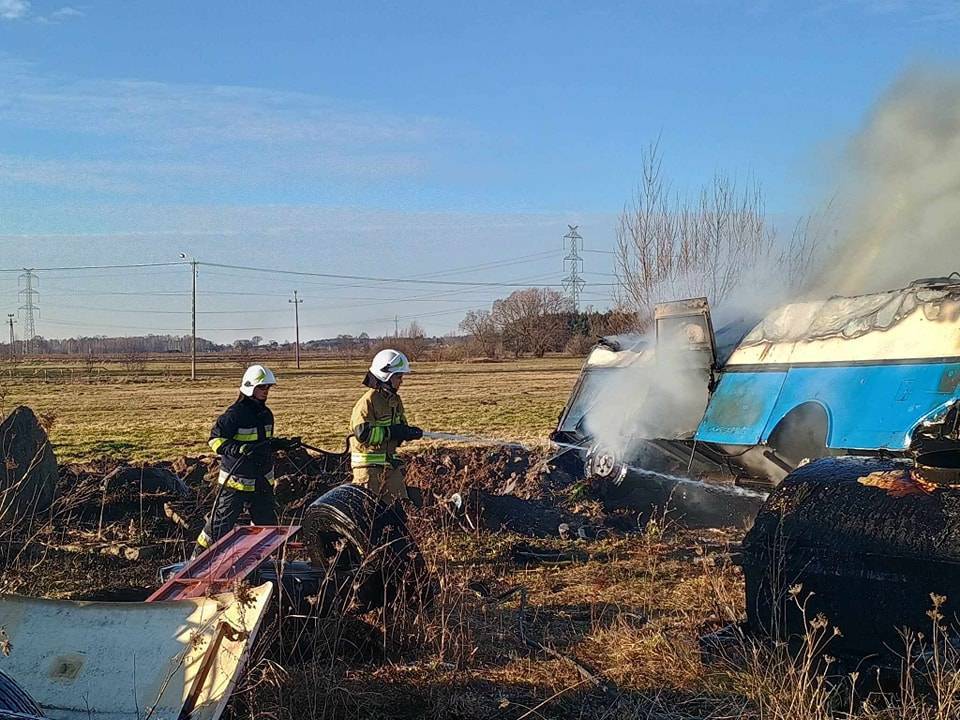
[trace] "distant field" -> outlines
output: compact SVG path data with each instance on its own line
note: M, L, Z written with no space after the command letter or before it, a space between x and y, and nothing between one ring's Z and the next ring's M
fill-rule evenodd
M4 415L17 405L27 405L52 420L50 435L61 461L85 460L105 455L138 460L159 460L206 452L209 430L218 413L235 399L242 369L237 362L202 362L195 382L190 382L188 364L152 360L137 368L123 362L75 364L45 362L4 369L0 376L0 408ZM430 430L488 436L520 441L542 440L554 426L583 361L578 358L547 358L491 363L417 363L402 392L410 421ZM279 382L271 397L279 435L301 435L308 443L339 449L347 429L350 411L360 393L365 364L361 361L307 360L302 370L276 365Z

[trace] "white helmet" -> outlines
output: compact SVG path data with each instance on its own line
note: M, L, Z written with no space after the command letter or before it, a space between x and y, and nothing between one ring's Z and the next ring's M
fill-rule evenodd
M244 395L250 397L256 387L264 385L275 385L277 381L273 372L264 366L258 364L248 367L243 376L240 388L240 392Z
M395 374L404 374L412 372L408 359L403 353L393 349L384 349L376 354L371 363L369 371L375 378L386 383Z

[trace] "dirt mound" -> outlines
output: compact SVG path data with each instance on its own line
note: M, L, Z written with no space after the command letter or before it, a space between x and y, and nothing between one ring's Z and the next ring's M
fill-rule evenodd
M565 523L575 533L581 528L604 526L615 528L623 524L603 514L598 502L587 499L588 490L550 453L513 446L476 447L432 448L409 456L406 475L408 485L420 489L426 508L440 508L440 515L452 516L466 530L481 528L493 532L505 531L533 537L556 537Z
M216 457L202 456L155 463L121 463L108 459L62 466L57 481L57 498L42 522L46 525L21 541L24 552L0 560L9 575L6 579L23 592L74 597L122 596L125 587L136 593L153 583L159 569L188 555L212 505L219 466ZM572 531L604 520L590 515L575 489L574 480L542 453L514 447L433 448L410 456L407 482L421 490L426 504L421 528L426 534L452 521L449 498L458 492L464 500L455 520L468 529L512 532L527 536L556 537L562 524L568 524ZM305 507L329 489L350 479L347 455L309 453L303 450L277 454L277 496L281 523L299 523ZM26 569L28 557L35 565L19 579L16 573Z
M278 480L276 496L283 510L283 517L293 521L300 517L307 506L327 491L335 486L349 481L351 477L348 455L328 453L320 454L309 452L302 448L278 454L275 470Z
M102 530L104 526L118 521L135 520L141 523L162 519L164 527L170 521L163 506L168 505L176 510L181 517L191 516L196 510L197 501L205 498L202 482L207 466L201 460L186 466L187 460L178 461L180 470L187 469L182 476L173 468L178 463L124 464L109 460L101 460L89 463L64 465L60 470L57 486L57 498L50 511L55 525L63 525L73 530L88 529Z
M514 446L485 447L430 448L409 456L406 471L407 484L420 488L425 494L430 493L448 497L454 493L475 489L496 495L511 495L528 500L553 496L557 490L573 484L573 479L552 463L548 453Z
M452 509L456 517L462 517L470 528L483 528L492 532L505 531L532 537L555 537L559 535L562 523L576 527L584 524L586 520L547 501L523 499L512 495L494 495L475 488L459 498L459 507L453 504Z
M70 524L73 528L102 528L103 524L133 519L160 519L164 525L187 525L199 531L215 493L219 465L215 456L182 457L172 462L125 464L109 459L62 466L57 483L57 499L52 510L53 517ZM276 466L278 500L288 514L297 507L310 502L332 486L346 479L341 472L341 456L319 457L301 450L279 454ZM175 513L179 520L170 517Z

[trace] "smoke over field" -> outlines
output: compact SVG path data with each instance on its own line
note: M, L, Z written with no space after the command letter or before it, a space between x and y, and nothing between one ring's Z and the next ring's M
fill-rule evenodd
M784 303L880 291L905 286L917 278L947 275L960 267L960 69L912 69L894 82L868 114L861 130L849 139L838 194L827 211L813 212L794 238L776 238L782 252L759 253L750 264L724 268L725 292L710 298L715 327L738 321L755 321ZM705 383L685 366L686 347L660 348L656 360L647 357L629 368L613 372L596 388L597 400L583 422L588 432L603 445L620 454L628 450L631 438L674 438L684 434L676 421L705 404ZM641 250L684 247L684 233L694 222L673 223L674 207L663 199L658 159L648 165L647 195L640 195L637 208L626 216L640 231L648 232L650 227L679 236L634 242ZM766 234L762 201L745 206ZM634 283L649 290L648 273L638 273ZM711 210L704 216L718 227L722 214ZM712 267L691 263L699 274L717 273ZM686 284L708 293L709 285ZM655 301L679 299L659 295ZM647 346L656 344L651 332ZM696 208L713 208L701 202ZM659 288L652 286L651 297Z
M918 277L944 275L960 268L960 254L957 243L960 238L960 70L914 69L895 82L872 111L862 129L849 146L848 169L840 189L841 228L837 251L824 263L823 290L844 294L853 294L901 286Z
M598 388L595 402L584 419L584 429L605 447L619 457L628 457L633 449L630 445L639 438L671 438L687 436L700 417L706 404L707 377L689 365L690 349L675 342L656 345L656 354L643 356L631 365L611 371ZM655 346L656 339L651 331L645 339L646 354Z

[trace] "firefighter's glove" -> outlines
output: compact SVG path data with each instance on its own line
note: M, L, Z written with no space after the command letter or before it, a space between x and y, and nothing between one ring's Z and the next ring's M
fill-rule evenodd
M271 441L269 438L268 440L258 441L246 443L242 443L239 447L239 453L244 456L251 456L257 454L261 454L272 448Z
M417 440L422 439L424 432L421 428L414 426L407 426L408 438L410 440Z
M402 424L390 426L390 438L402 442L420 439L423 435L423 431L418 427Z
M270 449L289 451L297 448L301 446L303 440L299 437L289 438L274 437L269 440Z

